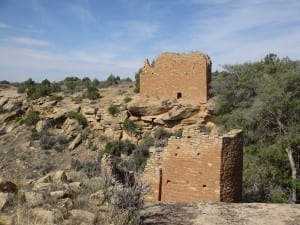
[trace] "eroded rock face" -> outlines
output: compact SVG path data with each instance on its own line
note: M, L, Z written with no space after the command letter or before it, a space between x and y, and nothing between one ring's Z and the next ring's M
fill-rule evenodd
M173 108L173 106L171 102L167 100L163 101L161 101L157 99L153 99L149 98L150 99L139 99L135 101L128 103L127 107L128 107L129 112L134 116L150 116L162 114L169 111L169 110Z

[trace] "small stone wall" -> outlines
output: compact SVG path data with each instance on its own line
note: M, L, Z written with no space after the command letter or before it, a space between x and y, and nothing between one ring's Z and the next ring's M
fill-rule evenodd
M150 66L148 60L145 61L140 78L140 94L142 98L151 97L157 97L163 99L181 99L184 101L192 103L203 103L208 101L208 88L211 78L211 61L209 57L199 52L192 52L190 54L164 53L159 55L153 67Z
M234 130L224 136L214 135L214 136L203 133L198 130L189 130L183 132L183 137L179 139L173 137L169 139L169 144L157 159L157 153L152 154L146 166L144 173L144 179L150 182L152 190L144 199L151 201L158 200L165 202L179 202L210 201L217 202L221 201L228 202L237 202L241 200L242 182L242 163L243 139L242 132L238 130Z

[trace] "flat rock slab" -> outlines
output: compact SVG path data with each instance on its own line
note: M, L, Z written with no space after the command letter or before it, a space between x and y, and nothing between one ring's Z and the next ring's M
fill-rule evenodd
M153 224L167 225L168 224L181 225L185 224L190 225L240 225L240 224L247 225L300 225L300 205L284 204L273 204L251 203L195 203L189 204L167 203L146 203L144 209L140 211L143 223L148 225Z

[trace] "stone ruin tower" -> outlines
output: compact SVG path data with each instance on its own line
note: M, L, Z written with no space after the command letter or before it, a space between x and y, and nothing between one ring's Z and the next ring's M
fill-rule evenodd
M191 103L207 102L208 98L208 87L211 80L211 60L208 56L199 52L192 52L189 54L164 53L158 56L153 67L151 67L147 59L145 61L140 78L140 93L141 97L158 97L164 99L181 99Z
M152 148L143 176L144 181L150 185L150 192L145 196L145 200L151 201L176 202L210 201L217 202L240 202L242 198L243 142L243 135L241 130L233 130L226 134L213 134L196 127L184 128L182 138L171 137L168 141L168 145L163 149L158 149ZM153 68L146 59L140 78L140 92L141 98L153 97L163 99L181 99L180 101L190 104L205 104L208 100L208 89L211 78L211 62L208 56L198 52L193 52L189 54L183 54L163 53L157 59Z

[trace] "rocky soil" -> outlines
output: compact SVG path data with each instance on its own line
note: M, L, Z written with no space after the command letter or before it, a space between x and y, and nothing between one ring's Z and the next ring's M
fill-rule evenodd
M117 140L129 140L134 144L140 144L146 132L153 134L158 127L162 127L171 133L190 126L204 126L211 132L216 132L215 126L209 122L209 113L212 103L194 106L175 101L154 99L142 100L134 93L132 84L125 84L117 86L98 89L102 98L91 100L83 98L83 89L72 94L65 91L56 93L56 98L44 97L34 100L27 99L26 93L18 93L17 88L11 87L0 88L0 225L40 225L55 224L59 225L136 224L139 219L142 224L271 224L298 224L300 212L299 206L285 205L243 204L175 204L147 203L140 212L131 212L129 205L134 209L141 207L133 204L140 202L134 200L140 184L135 185L117 182L109 157L104 154L105 144L110 141ZM124 127L124 122L127 118L137 125L134 134L127 131ZM72 111L86 119L84 123L70 115ZM111 105L119 109L113 114L108 112ZM125 202L126 207L117 208ZM126 161L127 156L120 156ZM36 119L32 112L38 115Z

